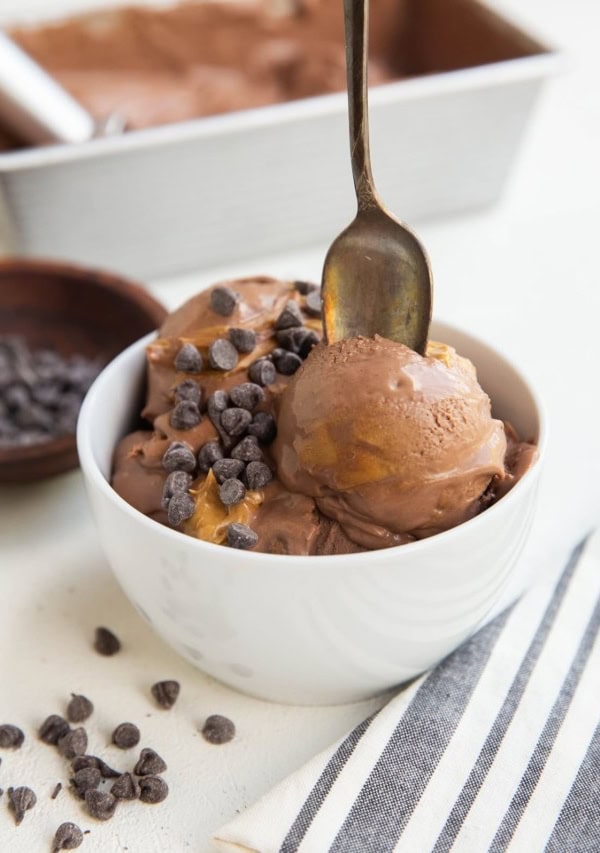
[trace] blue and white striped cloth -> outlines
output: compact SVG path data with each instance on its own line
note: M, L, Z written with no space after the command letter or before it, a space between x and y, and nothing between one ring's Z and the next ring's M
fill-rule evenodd
M278 853L385 853L389 851L475 853L508 851L522 853L596 853L600 845L600 535L577 547L562 574L533 588L515 606L501 614L432 671L423 676L331 748L306 765L215 835L218 850Z

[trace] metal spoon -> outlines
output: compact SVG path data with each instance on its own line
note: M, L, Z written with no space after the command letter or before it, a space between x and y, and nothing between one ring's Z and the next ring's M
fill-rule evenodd
M386 210L375 189L371 168L369 149L367 82L368 48L368 20L369 0L344 0L347 76L352 169L358 205L357 217L334 241L327 254L323 271L323 313L325 337L328 343L360 335L372 337L376 334L400 342L421 353L425 350L431 316L432 290L432 276L428 258L424 248L409 228L397 220Z

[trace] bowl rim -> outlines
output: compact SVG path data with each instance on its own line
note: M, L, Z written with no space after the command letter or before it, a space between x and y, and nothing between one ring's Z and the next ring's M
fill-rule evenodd
M491 523L508 501L513 501L539 477L547 443L547 430L545 409L531 381L502 351L487 343L460 326L435 319L432 325L456 332L468 338L500 359L517 374L530 394L538 420L537 455L535 463L507 493L483 512L454 527L423 539L401 545L349 554L329 555L285 555L247 550L235 551L241 561L276 566L281 570L287 565L290 569L317 560L320 568L325 566L358 565L367 560L378 560L385 556L404 560L427 549L441 547L452 538L461 535L460 531ZM89 426L97 389L117 375L121 362L132 356L132 350L139 350L141 355L149 343L154 339L155 333L150 333L132 344L124 350L103 369L94 382L84 400L77 425L77 447L83 476L121 511L129 515L134 523L140 523L152 531L182 545L182 537L187 547L207 556L222 554L225 546L192 537L170 528L145 515L125 501L112 487L98 467L91 442Z

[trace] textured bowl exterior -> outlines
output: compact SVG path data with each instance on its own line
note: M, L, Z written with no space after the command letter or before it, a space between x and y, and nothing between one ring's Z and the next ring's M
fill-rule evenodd
M144 348L147 338L132 346L107 367L88 394L80 418L77 443L88 492L106 555L129 599L167 642L199 668L239 690L270 700L302 704L333 704L357 700L383 692L435 664L473 633L500 600L515 570L533 518L541 458L507 496L476 518L452 530L423 541L396 548L346 556L318 557L289 557L238 551L194 540L146 518L123 501L108 485L114 444L127 430L134 412L124 402L120 410L113 401L137 400L144 371ZM499 355L469 336L438 324L435 336L454 344L477 363L483 385L495 397L508 387L516 408L498 401L499 414L515 422L522 434L538 438L542 457L544 437L539 407L525 380Z

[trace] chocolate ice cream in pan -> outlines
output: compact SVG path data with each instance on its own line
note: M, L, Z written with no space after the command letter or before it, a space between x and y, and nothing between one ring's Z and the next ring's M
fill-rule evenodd
M190 299L168 318L147 350L147 396L142 415L149 427L126 436L116 448L112 483L116 491L139 511L190 536L226 546L279 554L315 555L338 554L403 545L461 524L485 509L510 489L536 458L536 446L519 439L509 425L492 417L490 400L478 384L474 365L449 346L430 341L423 357L402 344L379 337L347 339L328 346L321 341L320 294L316 285L257 277L218 284Z

